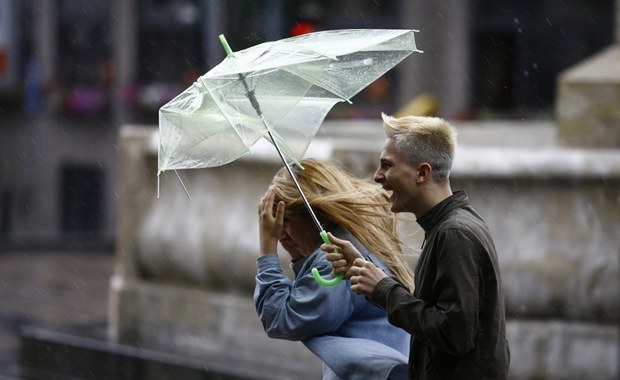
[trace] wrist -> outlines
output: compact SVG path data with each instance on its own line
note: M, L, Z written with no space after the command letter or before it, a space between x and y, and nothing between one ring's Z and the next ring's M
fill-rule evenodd
M265 245L261 245L260 252L261 255L276 254L277 254L277 244L263 244Z

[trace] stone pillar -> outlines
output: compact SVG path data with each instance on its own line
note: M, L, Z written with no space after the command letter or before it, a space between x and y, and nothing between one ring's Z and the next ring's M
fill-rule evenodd
M135 81L135 77L137 60L137 53L136 49L138 34L138 20L136 8L138 5L136 0L116 0L110 8L112 13L111 20L112 24L110 29L113 37L113 58L116 71L114 87L113 108L113 121L115 126L119 126L126 122L126 109L123 99L123 91Z
M620 45L620 1L617 0L616 3L616 44L619 45Z
M55 1L37 1L37 5L33 9L36 20L34 24L35 32L36 50L35 54L40 61L41 65L41 76L44 83L52 80L56 74L57 33L57 5Z
M441 105L439 111L440 116L447 118L452 118L456 116L467 107L467 95L470 89L468 75L459 75L455 77L454 73L468 73L469 59L471 52L470 46L469 29L470 2L454 0L442 2L423 2L406 0L401 3L401 18L400 23L402 28L421 30L416 36L417 47L425 53L410 56L402 63L398 67L399 92L396 107L400 108L422 93L430 93L439 99Z
M55 137L49 126L48 110L45 103L45 86L53 82L56 76L57 34L57 1L39 0L31 5L33 21L32 25L33 37L33 46L32 55L27 57L23 63L25 79L32 93L26 95L34 99L32 108L29 108L28 121L21 132L30 138L23 141L22 151L29 152L23 159L23 169L18 187L18 207L13 235L13 239L33 242L51 239L57 235L58 220L56 210L58 195L58 175L54 161L49 157L53 156L55 147L46 143Z
M225 57L225 53L219 41L218 36L226 31L225 15L227 6L225 2L220 0L204 0L202 4L203 20L205 20L201 25L203 36L203 46L206 57L205 61L208 67L204 67L205 72L220 63Z
M559 143L565 146L578 147L616 148L620 147L620 91L620 2L616 0L616 33L615 43L596 55L587 59L562 73L559 77L556 104L556 115L559 131Z

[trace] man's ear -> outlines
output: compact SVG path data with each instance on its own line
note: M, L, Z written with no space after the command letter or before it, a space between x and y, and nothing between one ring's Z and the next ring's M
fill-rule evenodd
M419 183L429 180L432 174L432 168L430 164L425 162L424 162L417 166L416 179L418 184Z

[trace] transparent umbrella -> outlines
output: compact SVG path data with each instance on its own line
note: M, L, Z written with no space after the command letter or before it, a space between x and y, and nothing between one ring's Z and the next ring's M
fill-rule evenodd
M414 52L418 52L415 41L415 30L356 29L324 31L264 43L233 53L222 35L220 39L228 56L218 65L202 76L191 86L159 110L159 138L158 175L167 170L214 167L227 164L246 154L259 139L266 138L276 149L298 189L324 241L329 242L326 234L298 184L289 164L299 162L328 112L338 102L349 102L353 96ZM325 285L336 284L342 277L328 281L315 274L315 278Z

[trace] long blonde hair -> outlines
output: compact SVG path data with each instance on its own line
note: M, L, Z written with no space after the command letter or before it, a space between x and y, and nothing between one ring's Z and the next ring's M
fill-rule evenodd
M305 159L300 162L304 169L294 168L295 176L308 201L322 223L332 223L345 229L379 259L412 291L414 287L412 274L405 256L402 251L402 243L398 236L396 215L389 210L391 206L388 195L378 184L354 177L335 164L315 159ZM309 215L302 198L285 168L283 168L274 176L273 183L276 187L276 202L281 200L285 202L287 215Z

